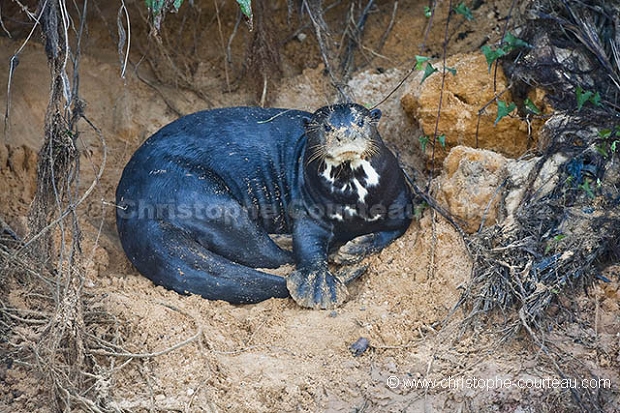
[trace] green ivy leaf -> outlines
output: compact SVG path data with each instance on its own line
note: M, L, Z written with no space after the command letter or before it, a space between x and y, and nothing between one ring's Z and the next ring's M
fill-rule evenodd
M530 44L523 40L515 36L511 33L507 32L503 39L503 43L508 46L509 50L513 50L517 48L526 47L532 47Z
M454 68L450 67L446 67L446 70L452 74L454 76L456 76L457 72L458 71Z
M577 109L578 111L582 109L583 105L587 102L592 98L593 94L591 91L587 91L583 90L579 85L576 89Z
M145 4L149 13L153 28L154 33L157 34L159 31L164 17L166 12L170 11L177 12L183 3L184 0L145 0Z
M447 135L443 134L437 137L437 138L440 145L444 148L446 147L446 136Z
M588 198L593 199L595 198L594 192L593 192L589 182L587 179L578 187L581 189L585 192Z
M567 235L563 234L559 234L555 236L554 236L552 240L548 242L545 248L545 253L543 254L547 255L553 248L553 247L558 245L561 241L567 237Z
M251 4L251 0L236 0L243 15L246 17L250 32L253 28L253 14Z
M461 2L453 9L455 13L463 15L466 20L470 21L474 19L471 9L462 2Z
M421 147L422 152L424 153L426 152L426 148L429 141L429 137L427 136L421 136L420 135L419 140Z
M608 154L606 148L602 145L596 145L595 148L598 153L605 158L609 157L608 156Z
M252 17L252 13L251 0L237 0L237 2L241 11L246 17L246 18L251 19Z
M489 46L485 45L486 46L482 46L481 50L485 57L488 65L489 71L490 71L492 64L499 58L507 54L505 50L500 48L495 50L491 49Z
M618 137L619 130L615 126L614 129L607 129L607 128L599 130L598 135L603 141L602 144L595 147L599 153L601 153L605 158L608 155L606 150L607 146L612 153L616 153L618 149L619 140L615 139L609 143L611 136Z
M422 70L424 66L424 63L428 62L431 59L428 57L416 55L415 57L416 61L415 70Z
M498 122L504 117L509 115L512 111L516 109L516 105L513 101L509 104L501 100L497 100L497 104L498 108L497 113L497 117L493 125L497 125Z
M430 61L429 63L427 63L425 68L423 77L421 81L422 84L429 76L438 71L439 70L435 68L431 65Z
M424 201L420 202L422 203L416 205L414 208L414 218L419 221L421 219L423 212L430 206Z
M527 110L528 111L536 115L540 115L541 114L541 110L537 107L535 103L530 100L529 98L526 98L524 101L525 106Z
M147 9L151 11L152 14L159 14L160 11L163 6L163 1L161 0L145 0L145 2Z

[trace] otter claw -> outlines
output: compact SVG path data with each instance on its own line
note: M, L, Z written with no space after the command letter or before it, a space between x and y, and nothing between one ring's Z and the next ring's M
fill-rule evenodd
M344 283L340 278L333 275L328 271L324 269L317 269L305 270L296 270L287 277L287 287L292 297L300 306L317 309L332 309L342 304L346 299L348 295L347 289Z

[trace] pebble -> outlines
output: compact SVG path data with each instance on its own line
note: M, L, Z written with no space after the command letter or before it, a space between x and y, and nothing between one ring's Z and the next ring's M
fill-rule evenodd
M355 357L357 357L363 354L369 347L369 341L368 339L364 337L360 337L357 341L350 345L349 349Z

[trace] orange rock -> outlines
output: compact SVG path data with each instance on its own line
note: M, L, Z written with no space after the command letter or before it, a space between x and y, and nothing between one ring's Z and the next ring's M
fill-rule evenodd
M450 56L445 65L456 70L456 74L446 74L438 128L438 135L446 134L445 148L441 148L437 143L435 154L435 162L441 162L453 146L461 145L494 150L508 157L519 157L529 148L535 146L528 136L536 136L536 132L528 135L528 123L516 117L505 116L495 125L497 114L497 105L494 101L496 93L503 93L498 98L508 104L512 102L510 91L506 91L507 83L502 70L498 68L496 77L494 80L494 67L490 72L483 53L478 53ZM410 83L406 92L401 99L401 103L406 113L417 121L426 136L433 136L436 124L442 79L441 71L438 71L421 83L422 73L418 74ZM426 147L427 155L431 153L431 144ZM439 68L440 64L434 63L435 67ZM516 110L511 115L516 116Z
M502 197L500 188L507 174L506 167L508 160L500 154L491 151L475 149L463 146L455 146L444 160L443 174L435 181L435 197L438 202L460 221L465 231L469 233L475 233L483 225L494 225L499 217L499 208Z

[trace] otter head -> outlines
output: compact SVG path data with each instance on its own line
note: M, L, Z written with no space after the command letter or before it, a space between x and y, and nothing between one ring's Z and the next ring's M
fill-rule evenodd
M377 128L377 124L382 112L378 109L369 110L358 104L337 104L320 108L309 118L305 118L305 126L308 145L307 164L316 161L336 165L368 159L378 153L381 140Z

